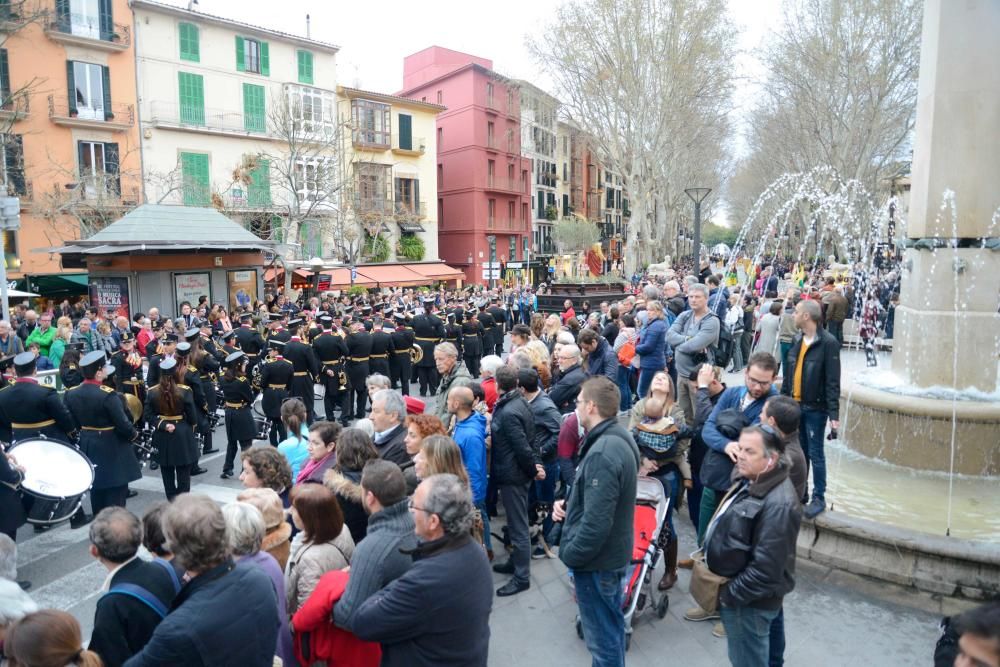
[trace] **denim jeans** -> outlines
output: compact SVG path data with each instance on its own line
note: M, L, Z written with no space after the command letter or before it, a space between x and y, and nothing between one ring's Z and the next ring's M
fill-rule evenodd
M625 625L622 607L623 599L623 589L622 582L625 572L625 568L612 570L594 571L573 571L575 590L585 642L592 656L592 667L625 667Z
M807 462L807 476L809 467L812 467L813 488L812 495L813 499L825 500L826 480L826 471L824 446L825 428L828 417L827 412L804 407L801 411L799 435L800 443Z
M671 535L676 535L673 520L674 511L679 500L679 494L681 486L680 475L675 466L671 465L666 465L651 476L659 481L669 501L667 520Z
M630 381L631 368L623 366L619 364L617 376L617 384L620 391L620 400L619 411L625 412L631 409L632 405L632 397Z
M783 656L785 648L785 640L783 607L771 623L769 634L769 654L768 667L783 667Z
M664 369L646 369L644 368L640 370L637 392L637 396L641 398L645 397L648 392L654 376Z
M491 534L489 512L487 511L485 499L475 504L475 507L479 510L483 524L483 542L484 546L488 551L492 552L492 539Z
M780 610L766 610L749 607L731 607L721 606L720 611L721 620L727 633L727 645L729 659L733 667L767 667L769 659L769 641L772 622L778 614Z
M528 503L529 511L532 504L537 501L549 503L550 505L554 502L556 485L560 472L560 467L557 459L549 463L544 465L546 476L544 480L535 480L530 488ZM547 542L553 526L553 521L550 512L543 522L543 533ZM529 522L531 518L529 515Z

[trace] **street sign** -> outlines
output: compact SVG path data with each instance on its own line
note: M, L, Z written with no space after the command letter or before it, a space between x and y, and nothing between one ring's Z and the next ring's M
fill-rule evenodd
M501 262L484 262L483 265L484 269L501 269Z
M356 282L358 273L356 267L352 267L351 270L351 280Z
M500 275L500 269L490 269L484 268L482 272L482 280L499 280L501 276Z

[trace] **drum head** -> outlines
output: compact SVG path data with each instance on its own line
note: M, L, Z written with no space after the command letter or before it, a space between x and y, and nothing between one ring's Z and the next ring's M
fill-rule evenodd
M30 439L17 442L9 451L26 470L22 487L38 495L59 498L79 495L87 491L93 485L94 475L91 463L86 456L74 448L58 441L39 439Z

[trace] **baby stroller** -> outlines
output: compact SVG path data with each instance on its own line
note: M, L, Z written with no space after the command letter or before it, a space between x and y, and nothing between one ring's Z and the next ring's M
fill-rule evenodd
M654 608L658 618L664 618L669 608L669 599L667 593L660 593L653 582L653 573L670 538L667 516L669 501L660 482L652 477L638 477L634 518L634 533L632 567L623 580L623 608L626 632L625 641L626 651L630 646L633 618L647 608ZM576 621L577 634L582 639L584 634L579 616Z

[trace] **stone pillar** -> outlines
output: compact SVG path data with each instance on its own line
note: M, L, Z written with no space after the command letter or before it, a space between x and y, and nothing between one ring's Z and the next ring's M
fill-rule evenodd
M900 305L896 311L893 368L910 383L922 387L937 385L969 387L989 392L996 391L1000 337L1000 317L997 312L1000 295L1000 252L974 247L974 239L1000 236L1000 223L991 229L991 217L1000 205L1000 0L926 0L924 11L910 210L907 231L908 239L948 239L949 247L929 251L927 240L905 252ZM940 208L945 190L954 191L956 216ZM958 249L951 248L951 240L958 239ZM953 369L957 346L957 377Z

